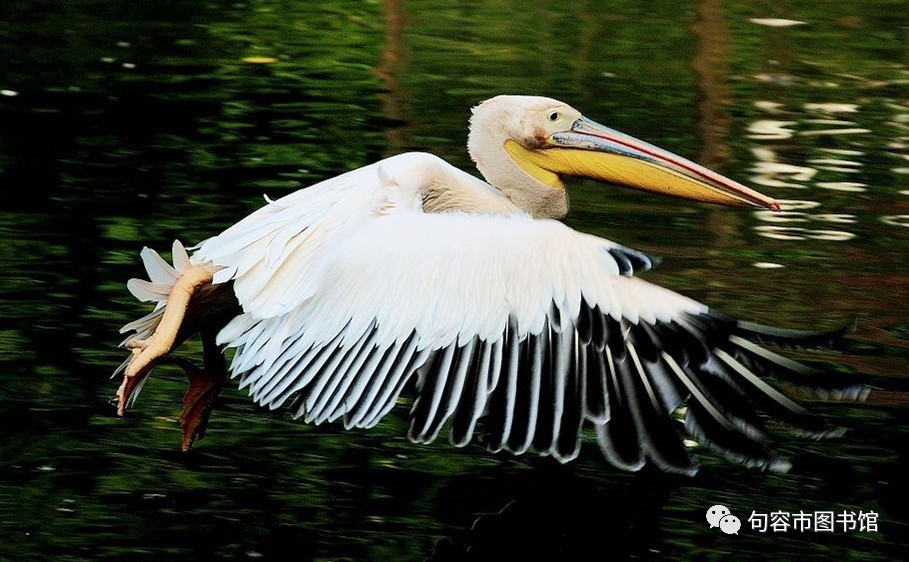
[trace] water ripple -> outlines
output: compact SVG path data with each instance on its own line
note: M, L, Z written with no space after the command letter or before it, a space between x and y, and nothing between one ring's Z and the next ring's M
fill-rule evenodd
M895 226L909 228L909 215L890 215L881 217L880 221L891 226Z

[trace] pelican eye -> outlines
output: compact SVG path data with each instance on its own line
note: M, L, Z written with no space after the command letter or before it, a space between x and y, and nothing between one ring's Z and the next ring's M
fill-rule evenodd
M548 117L548 119L552 122L558 121L560 117L559 113L554 111L555 112L550 113Z

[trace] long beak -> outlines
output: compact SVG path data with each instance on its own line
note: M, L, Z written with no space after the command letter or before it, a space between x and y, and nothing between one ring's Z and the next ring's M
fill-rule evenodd
M779 204L773 199L682 157L584 118L580 117L573 123L571 131L552 134L541 149L534 151L538 157L547 161L537 163L554 173L584 177L692 200L734 206L750 206L780 210Z

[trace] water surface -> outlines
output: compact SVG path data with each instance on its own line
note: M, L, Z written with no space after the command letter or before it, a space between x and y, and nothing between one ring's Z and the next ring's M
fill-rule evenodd
M403 411L370 432L347 433L334 426L309 427L258 409L240 392L227 389L206 437L191 455L179 454L177 417L184 384L175 365L162 365L127 418L115 418L109 399L117 386L106 377L122 358L116 328L144 311L125 291L125 280L142 273L137 255L143 244L166 250L175 237L190 245L216 233L261 205L263 192L274 198L393 153L426 149L470 170L464 147L469 106L498 93L533 93L561 98L602 122L712 166L785 202L780 214L708 207L582 182L571 183L571 225L663 257L647 278L737 316L785 327L830 328L857 322L849 352L796 351L794 355L838 371L864 372L905 380L909 363L907 308L909 293L909 15L902 1L831 3L667 2L385 2L21 0L0 5L0 294L0 559L144 559L279 558L286 552L301 560L460 560L487 556L575 558L594 549L603 557L825 556L885 560L904 554L909 530L905 509L906 411L897 398L882 393L867 407L815 403L812 408L851 429L841 440L814 442L781 435L777 446L795 462L790 475L768 475L730 465L705 453L695 479L617 473L600 458L592 442L582 459L564 468L544 459L491 457L480 447L410 446ZM718 502L745 516L752 511L879 511L879 533L757 533L745 528L738 537L708 531L703 512ZM192 342L180 353L199 354Z

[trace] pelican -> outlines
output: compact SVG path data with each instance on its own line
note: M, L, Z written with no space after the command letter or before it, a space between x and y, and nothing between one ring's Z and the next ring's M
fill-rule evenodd
M684 158L590 120L565 103L546 97L503 95L482 102L472 110L468 150L485 182L428 153L409 153L393 156L274 200L221 233L198 244L191 255L178 241L173 244L173 266L147 247L141 252L150 280L131 279L127 287L138 299L157 303L154 312L123 327L130 355L115 373L124 375L117 396L119 415L134 400L155 364L190 335L201 333L204 365L201 369L183 362L190 381L181 418L184 451L205 431L214 401L229 371L258 404L273 410L288 404L294 417L309 423L342 422L347 429L374 427L413 388L409 438L416 443L432 443L444 430L455 447L480 440L490 451L535 452L563 463L578 457L586 428L610 464L633 472L650 463L665 471L693 475L698 465L688 445L696 441L734 462L767 469L782 469L785 462L773 455L764 422L768 418L821 435L830 430L758 374L808 375L813 370L754 343L815 341L822 335L767 327L729 318L701 303L635 277L654 263L645 254L573 229L560 222L568 213L569 199L563 179L570 175L707 203L780 210L776 201ZM222 352L235 350L229 369Z

